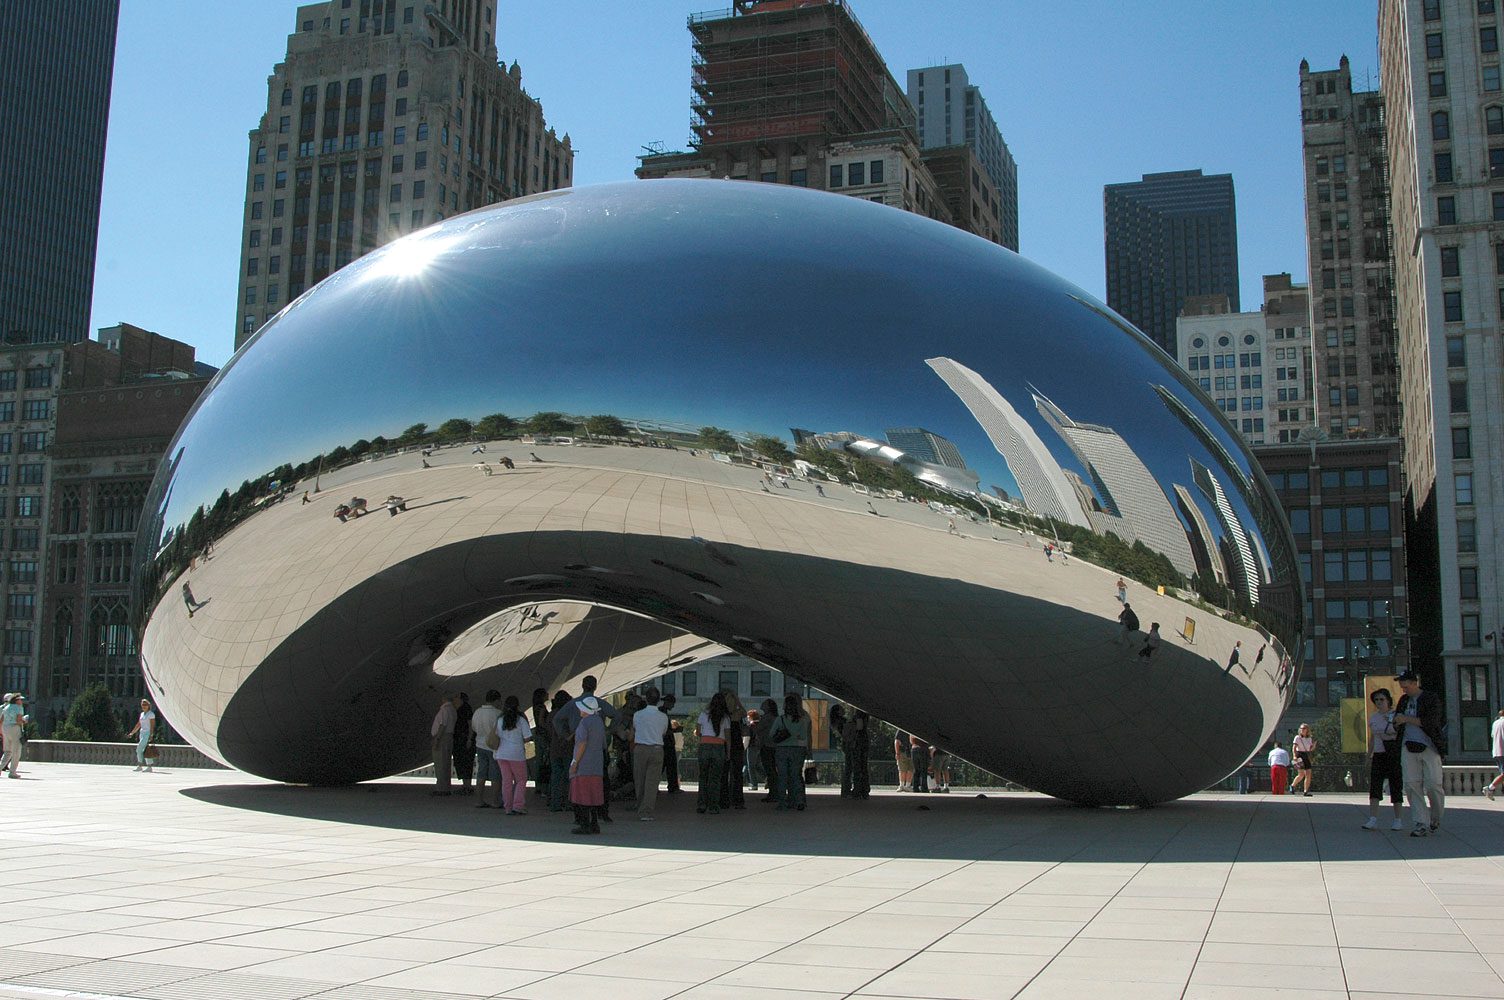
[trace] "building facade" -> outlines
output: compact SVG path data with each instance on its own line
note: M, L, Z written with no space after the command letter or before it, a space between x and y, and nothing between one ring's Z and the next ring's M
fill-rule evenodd
M1399 379L1394 320L1394 285L1383 95L1378 91L1353 90L1349 60L1343 55L1337 70L1311 72L1308 62L1301 62L1300 79L1310 300L1316 366L1313 402L1319 424L1330 436L1397 436L1400 431Z
M1175 350L1175 322L1188 296L1225 294L1233 312L1240 310L1234 185L1229 174L1204 176L1200 169L1143 175L1142 181L1107 185L1104 190L1104 221L1107 303L1173 357Z
M1255 448L1256 457L1276 491L1294 535L1306 597L1305 617L1307 628L1303 665L1283 727L1293 728L1338 707L1342 698L1363 698L1363 676L1400 673L1411 664L1410 609L1403 527L1402 447L1396 438L1371 438Z
M959 469L968 468L957 446L947 438L919 427L888 428L884 434L888 443L924 462Z
M71 343L86 339L91 306L119 0L10 0L0 5L0 192L0 341L7 343Z
M571 186L573 158L572 142L545 125L541 103L523 90L520 66L497 63L495 0L329 0L299 7L285 58L269 77L267 111L249 137L245 209L235 343L238 348L267 318L340 267L393 239L453 215L507 199Z
M971 85L963 64L953 64L908 70L907 95L915 110L921 148L926 152L962 145L972 150L990 184L965 178L961 185L946 185L948 191L977 198L979 208L974 214L966 203L970 198L955 197L958 204L952 206L952 215L992 215L999 229L996 241L1017 252L1019 245L1017 165L978 87Z
M1504 431L1499 423L1504 404L1499 338L1504 310L1504 101L1498 38L1502 26L1495 4L1456 0L1381 0L1379 18L1381 75L1389 164L1389 193L1395 252L1395 321L1399 347L1405 457L1406 512L1413 602L1414 659L1430 687L1445 689L1452 751L1466 759L1487 758L1487 725L1500 699L1499 637L1504 624L1501 560L1504 556Z

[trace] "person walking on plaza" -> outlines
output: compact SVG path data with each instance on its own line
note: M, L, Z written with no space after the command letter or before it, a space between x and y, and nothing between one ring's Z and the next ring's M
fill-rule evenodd
M552 757L553 730L548 702L548 693L546 688L536 688L532 695L532 723L535 751L531 766L535 794L548 803L553 772Z
M1241 653L1241 642L1239 639L1235 644L1231 652L1225 672L1230 673L1233 668L1239 664Z
M191 619L196 611L203 606L203 602L199 601L195 598L188 582L185 581L182 586L181 591L185 604L187 608L188 616Z
M1147 659L1151 658L1160 646L1161 638L1159 630L1160 626L1158 622L1153 622L1143 645L1137 656Z
M771 738L776 748L775 754L781 800L778 806L780 810L796 809L803 812L806 804L803 764L809 750L811 730L811 719L803 710L800 696L794 692L785 696L783 714L774 725Z
M549 724L551 729L550 762L553 779L549 786L548 808L550 812L561 812L565 810L569 792L569 767L574 748L574 733L568 730L564 710L573 699L567 690L561 689L554 694Z
M681 792L678 768L678 734L682 733L682 724L672 718L672 711L676 703L676 697L670 694L662 697L659 708L668 720L664 736L663 771L666 783L666 794L677 794Z
M475 741L471 725L474 712L466 692L461 692L458 696L458 701L453 741L453 768L455 776L461 780L462 784L458 794L467 797L472 794L471 787L475 756Z
M501 777L501 805L507 815L526 815L526 788L527 784L526 741L533 737L533 729L521 712L519 700L516 695L508 695L505 699L497 726L498 744L495 754Z
M500 744L497 722L501 713L500 705L502 696L499 691L492 689L487 691L484 704L473 712L470 723L471 739L474 749L475 785L478 802L475 808L499 808L501 804L501 775L495 753ZM486 785L488 778L494 791L494 796L488 800Z
M744 790L744 775L746 764L746 746L744 741L747 727L745 708L734 691L724 691L729 721L727 749L727 759L720 804L722 808L745 809Z
M1302 722L1292 742L1292 747L1296 772L1296 776L1290 787L1290 794L1295 794L1297 788L1303 788L1303 797L1312 796L1311 784L1313 772L1314 754L1317 743L1308 724Z
M646 705L633 714L631 726L634 783L639 821L653 821L664 756L664 735L668 726L668 717L659 709L660 693L656 687L649 687L644 693Z
M155 732L156 724L156 716L149 701L142 698L137 723L127 735L127 739L137 737L136 757L137 763L134 771L152 772L153 763L146 755L148 747Z
M1484 793L1490 801L1494 800L1496 792L1504 782L1504 709L1501 709L1491 728L1491 739L1492 755L1498 774L1485 789Z
M18 778L19 766L23 756L23 734L25 725L30 722L30 717L25 711L26 698L23 694L18 693L10 695L0 710L0 740L8 757L8 777Z
M451 770L453 737L457 715L456 704L458 698L446 693L442 699L431 726L431 750L435 771L436 784L431 795L446 797L451 795Z
M576 824L571 832L576 835L600 834L600 810L605 802L604 782L606 733L600 709L604 703L589 693L566 706L567 717L577 718L573 733L573 752L568 768L570 798L574 807Z
M1118 639L1131 649L1140 624L1138 617L1130 605L1125 602L1118 618L1122 628Z
M724 693L717 691L710 699L705 710L701 712L697 720L699 749L699 786L696 809L697 813L719 814L730 731L730 719Z
M1123 578L1119 577L1116 582L1116 592L1119 603L1126 606L1127 602L1126 597L1126 584Z
M765 802L777 801L776 749L771 739L772 730L778 718L778 703L771 698L766 698L762 704L758 719L755 725L755 740L757 744L759 759L765 775L766 795L761 799Z
M1285 795L1290 759L1289 753L1284 749L1279 741L1275 740L1273 746L1268 755L1268 764L1270 771L1271 794L1276 795Z
M902 730L895 733L894 746L894 752L898 773L898 786L896 791L903 792L911 790L912 772L911 739L910 735Z
M1404 694L1398 705L1394 719L1403 748L1402 773L1413 824L1410 837L1424 837L1440 829L1445 807L1443 772L1445 741L1442 731L1444 711L1440 696L1421 689L1420 676L1413 670L1407 670L1396 677Z
M1369 696L1374 709L1368 719L1370 762L1369 785L1369 817L1362 827L1365 831L1378 828L1378 813L1384 782L1388 782L1393 814L1392 831L1404 830L1401 816L1402 794L1402 761L1390 690L1380 687Z
M930 745L916 735L911 737L911 746L912 790L916 793L926 793L930 791L929 782L930 760Z

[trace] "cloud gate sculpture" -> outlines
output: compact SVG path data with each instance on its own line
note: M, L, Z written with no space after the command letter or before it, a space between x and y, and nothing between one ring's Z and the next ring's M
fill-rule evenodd
M932 220L851 198L769 184L665 179L554 192L446 220L347 265L267 323L224 369L181 429L154 483L135 552L142 657L150 689L179 733L231 766L284 782L345 783L395 774L427 762L429 727L441 691L571 687L588 671L617 691L730 649L788 673L1027 787L1086 804L1154 803L1197 791L1234 771L1268 738L1286 702L1302 645L1302 596L1292 538L1258 466L1214 406L1157 348L1093 298L1013 253ZM1121 575L1141 630L1126 636L1116 582Z

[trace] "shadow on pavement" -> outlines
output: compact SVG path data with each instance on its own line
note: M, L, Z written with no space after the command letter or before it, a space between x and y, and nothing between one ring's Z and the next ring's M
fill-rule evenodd
M266 814L404 831L482 838L500 837L542 843L581 843L663 850L925 859L1107 863L1190 863L1416 860L1504 855L1504 814L1468 800L1466 808L1450 808L1443 831L1423 840L1388 831L1388 809L1379 833L1360 830L1368 802L1360 796L1331 796L1307 802L1262 797L1202 795L1140 810L1093 809L1034 794L877 795L865 802L845 801L830 791L812 790L807 812L779 812L749 791L746 810L699 816L693 791L659 797L655 823L641 823L627 804L613 803L613 822L597 837L572 837L570 813L551 814L530 791L528 816L513 817L475 807L474 797L433 798L427 783L393 781L338 787L276 785L209 785L182 790L183 795L211 804Z

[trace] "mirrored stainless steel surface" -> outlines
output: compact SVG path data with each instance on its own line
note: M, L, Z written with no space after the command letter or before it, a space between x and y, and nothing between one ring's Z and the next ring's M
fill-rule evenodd
M349 782L400 772L427 760L429 723L444 690L574 688L588 671L616 690L729 648L764 662L1031 788L1090 804L1149 803L1191 793L1231 773L1266 741L1287 699L1302 644L1302 598L1293 545L1273 495L1235 432L1166 356L1093 298L1024 259L951 227L857 199L768 184L665 180L559 191L458 217L366 255L287 307L243 348L204 394L162 463L136 553L143 656L149 684L176 728L202 750L240 769L289 782ZM1142 627L1124 635L1117 577Z

